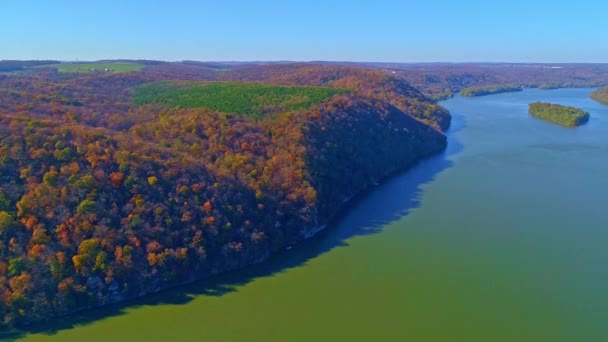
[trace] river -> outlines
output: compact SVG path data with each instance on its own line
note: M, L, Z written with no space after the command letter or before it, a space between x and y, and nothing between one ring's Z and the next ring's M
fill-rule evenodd
M454 115L447 151L378 186L352 205L339 221L318 236L272 258L268 262L203 283L183 287L122 306L107 308L57 323L38 332L14 336L30 341L285 341L608 341L608 107L588 99L589 89L546 90L528 89L519 92L472 98L456 97L441 103ZM528 116L527 103L539 100L580 107L591 113L589 124L576 128L565 128Z

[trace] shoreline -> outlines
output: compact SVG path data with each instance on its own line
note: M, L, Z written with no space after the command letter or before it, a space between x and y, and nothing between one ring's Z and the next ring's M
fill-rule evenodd
M441 154L447 150L447 137L442 148L419 157L406 167L390 170L381 177L370 181L361 190L345 199L340 205L334 214L325 223L302 229L295 242L285 246L275 251L269 252L254 261L219 271L209 273L203 276L193 277L185 281L165 286L160 286L152 291L145 292L130 296L126 296L97 305L85 307L55 316L48 320L25 324L22 329L18 327L8 330L17 333L33 333L43 331L45 327L50 327L61 321L73 318L80 314L92 313L105 308L113 308L120 309L127 308L135 304L135 301L143 300L147 297L175 290L190 285L211 280L215 278L244 270L250 267L264 263L272 257L289 250L293 247L318 236L335 225L352 207L356 203L364 197L371 191L397 176L406 174L423 161ZM441 133L445 135L447 129ZM0 334L1 340L4 335Z

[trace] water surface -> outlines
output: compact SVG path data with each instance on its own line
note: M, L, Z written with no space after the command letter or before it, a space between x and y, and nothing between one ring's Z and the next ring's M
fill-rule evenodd
M608 107L588 99L589 89L562 89L549 91L533 90L473 98L457 97L442 103L455 115L448 151L377 187L358 202L332 227L316 238L272 258L269 262L209 282L178 289L121 307L110 308L67 320L38 333L19 336L28 341L106 341L110 340L187 341L608 341ZM546 101L583 108L591 113L590 123L577 128L566 128L532 118L527 113L527 104L536 101Z

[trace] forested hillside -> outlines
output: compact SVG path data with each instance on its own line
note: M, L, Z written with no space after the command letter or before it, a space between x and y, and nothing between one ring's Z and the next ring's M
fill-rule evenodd
M448 128L450 123L450 115L446 110L435 104L418 90L402 79L388 75L380 71L374 71L353 67L320 66L303 64L288 64L286 65L272 65L243 68L224 75L227 79L262 81L285 85L309 85L330 87L355 91L357 95L368 98L372 98L392 105L426 123L444 130Z
M417 64L383 63L373 63L367 65L380 70L387 71L401 77L426 95L435 99L444 99L452 96L465 88L512 85L512 86L548 89L582 87L595 87L608 85L608 64L520 64L498 63L467 63L457 64L445 63Z
M315 233L334 217L344 201L392 173L410 167L421 158L443 150L447 142L441 130L449 126L450 114L404 81L381 72L362 69L305 65L270 65L224 70L223 66L193 63L143 63L141 71L116 73L64 72L42 66L19 74L0 75L0 303L2 326L22 325L137 296L261 261L273 253Z

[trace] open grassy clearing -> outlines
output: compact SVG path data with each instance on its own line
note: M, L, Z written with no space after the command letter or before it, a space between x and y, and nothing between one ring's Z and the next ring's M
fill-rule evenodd
M139 71L144 66L141 64L125 62L94 62L90 63L63 63L43 66L46 68L52 67L53 68L57 68L58 72L63 73L81 73L104 72L124 72Z
M247 115L258 115L273 114L306 108L322 102L333 95L350 92L346 90L318 87L280 86L255 83L229 82L194 82L173 81L148 84L134 89L134 100L136 104L158 103L170 106L180 106L190 108L207 108L223 112Z

